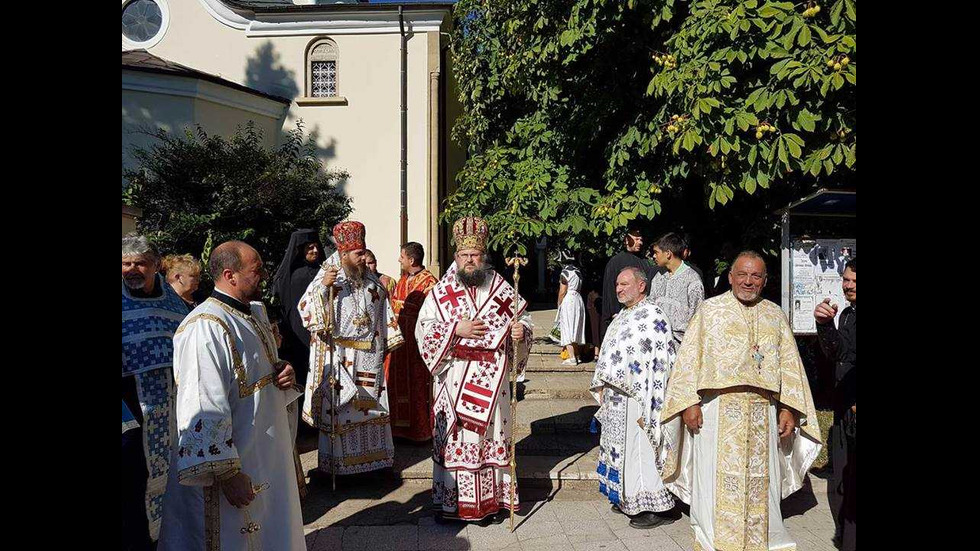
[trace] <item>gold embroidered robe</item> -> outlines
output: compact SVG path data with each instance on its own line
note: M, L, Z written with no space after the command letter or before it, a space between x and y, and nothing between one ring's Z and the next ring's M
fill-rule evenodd
M745 550L795 549L795 545L784 528L779 509L780 500L801 488L808 469L821 448L819 426L807 379L788 320L777 305L764 299L751 307L744 306L731 292L705 301L691 320L668 381L665 405L661 417L664 427L665 466L663 476L668 488L690 506L697 549ZM799 425L794 434L783 440L778 439L777 406L789 407L798 415ZM685 427L680 419L686 407L702 403L703 426L696 434ZM761 362L752 346L758 343Z

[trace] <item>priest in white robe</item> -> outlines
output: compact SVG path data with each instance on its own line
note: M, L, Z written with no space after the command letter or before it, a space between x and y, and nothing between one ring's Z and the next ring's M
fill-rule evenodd
M299 301L298 308L305 326L311 334L310 374L307 380L302 416L305 422L319 429L318 469L321 473L345 475L368 472L392 466L394 454L389 404L383 369L385 356L404 342L385 287L366 266L365 228L359 221L337 223L332 232L338 249L324 264ZM335 380L337 388L331 388L331 379ZM332 287L332 300L328 290Z
M187 551L220 549L224 551L301 551L306 549L287 406L300 396L292 366L278 359L275 340L264 306L258 300L261 282L266 274L259 254L247 244L232 241L221 244L211 253L210 266L216 285L214 294L191 312L181 324L174 337L175 350L174 371L177 387L177 434L165 500L159 551Z
M661 417L664 424L665 465L663 475L669 489L691 507L690 516L695 538L695 549L732 551L741 550L791 550L797 547L784 527L779 502L803 486L807 471L821 448L820 431L809 386L790 325L779 306L760 297L766 280L766 264L760 255L749 250L738 255L728 275L733 290L703 302L689 324L668 382L666 402Z
M433 501L438 510L436 518L439 522L449 519L502 522L506 516L497 513L510 508L512 491L515 510L519 504L516 485L509 471L514 420L511 416L509 379L512 360L520 373L526 365L530 346L532 325L524 301L507 282L485 262L488 227L481 218L466 217L456 222L453 228L456 249L455 262L425 299L415 329L421 357L433 375L434 405L433 464Z
M613 511L631 516L630 526L640 529L654 528L670 518L666 513L675 507L674 498L664 485L660 473L663 463L660 453L661 428L659 419L664 400L667 379L675 358L669 323L663 311L646 297L647 283L645 272L641 268L627 267L617 276L616 297L623 306L607 328L590 390L601 406L595 416L601 425L600 449L598 467L600 492L609 499Z

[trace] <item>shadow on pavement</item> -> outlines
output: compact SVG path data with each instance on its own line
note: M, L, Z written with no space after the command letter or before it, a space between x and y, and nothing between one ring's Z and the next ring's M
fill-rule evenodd
M517 442L517 459L522 475L519 488L522 507L518 514L521 518L517 528L544 506L554 500L567 478L579 478L596 467L588 456L598 445L598 435L590 433L588 429L598 406L585 406L577 410L532 421L530 425L530 433ZM533 504L533 508L527 509L529 503Z
M781 512L784 519L804 514L818 505L818 502L814 493L810 477L806 477L803 488L781 501Z
M430 484L398 479L392 471L386 470L361 475L338 477L336 492L330 492L330 478L317 475L311 485L311 496L303 504L304 522L312 522L325 515L331 517L328 524L306 537L314 542L309 551L344 549L362 549L379 550L396 548L415 549L444 549L465 551L472 548L465 536L466 525L462 523L435 524ZM418 538L417 546L402 540ZM376 503L359 509L367 501Z

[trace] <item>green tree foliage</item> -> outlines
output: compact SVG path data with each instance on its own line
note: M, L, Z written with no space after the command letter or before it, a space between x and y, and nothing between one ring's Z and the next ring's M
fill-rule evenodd
M292 230L305 227L319 228L321 236L351 212L350 199L339 193L336 185L347 173L326 170L315 155L315 143L303 135L302 123L285 135L281 145L271 150L263 147L261 131L249 123L229 139L207 133L198 125L196 133L188 129L182 136L160 130L150 133L158 139L151 145L132 149L137 165L123 171L129 185L123 192L123 201L143 210L137 229L156 243L162 252L191 253L206 260L213 246L227 240L243 240L256 247L271 272L279 262Z
M506 251L515 241L524 253L524 244L541 235L554 236L578 250L608 253L616 244L615 236L633 221L652 220L690 198L693 187L707 208L759 205L759 201L737 201L736 196L762 195L761 189L785 198L819 187L854 186L856 167L856 0L829 0L829 4L722 0L462 0L455 5L452 50L464 112L454 127L454 138L468 145L470 157L458 177L458 189L448 200L445 218L481 213L491 223L493 248Z

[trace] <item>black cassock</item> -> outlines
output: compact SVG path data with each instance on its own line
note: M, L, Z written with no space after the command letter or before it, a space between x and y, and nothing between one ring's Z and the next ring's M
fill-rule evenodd
M274 277L273 284L273 292L278 304L283 322L279 328L283 339L280 355L294 367L298 384L305 386L309 365L310 334L303 325L302 320L297 308L299 301L319 270L322 263L326 258L324 249L317 232L311 229L303 229L293 232L283 258ZM316 243L320 252L318 259L310 264L305 257L305 246L310 243Z
M833 470L828 486L829 499L838 538L842 538L842 550L848 551L856 548L856 415L850 411L851 406L856 404L856 307L850 306L841 313L839 328L835 328L833 322L817 325L819 340L826 355L834 360L835 370L834 403L834 421L828 437L828 444Z

